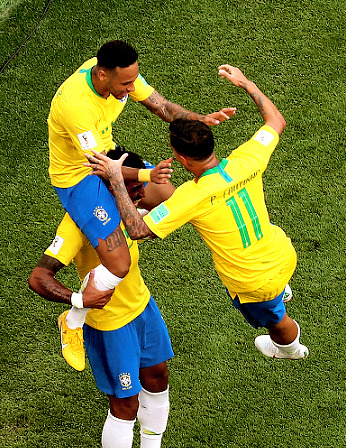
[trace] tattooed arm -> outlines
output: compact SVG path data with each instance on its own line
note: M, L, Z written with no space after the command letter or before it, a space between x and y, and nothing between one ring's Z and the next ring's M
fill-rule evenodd
M92 150L95 156L91 156L88 154L84 154L90 163L84 163L84 165L92 168L93 170L92 174L107 178L110 182L113 194L116 200L119 213L130 239L134 240L148 238L154 238L158 236L153 233L142 219L129 195L125 186L121 168L123 162L127 156L127 154L122 155L120 159L116 160L112 160L109 158Z
M34 269L29 279L29 287L39 295L49 300L67 304L71 304L71 299L72 291L56 280L54 275L65 266L61 262L54 258L44 254Z
M44 254L39 261L37 265L32 272L29 281L29 287L39 295L48 300L55 302L63 303L71 305L71 297L73 291L69 289L57 280L55 278L56 273L66 266L56 259L50 256ZM100 291L95 288L93 280L94 272L91 271L87 286L83 293L83 303L85 308L103 308L105 304L109 301L110 295L109 291Z
M271 126L280 136L286 125L285 119L276 107L266 95L252 82L246 78L239 68L228 65L221 65L219 68L219 75L224 78L228 79L231 83L237 87L243 88L251 97L254 101L258 109L264 120L266 125Z
M188 110L177 104L169 101L162 96L155 90L149 97L141 102L147 109L165 121L170 122L178 118L183 118L193 120L199 120L204 122L210 126L218 124L229 118L236 112L236 108L224 108L217 112L206 115L199 114Z

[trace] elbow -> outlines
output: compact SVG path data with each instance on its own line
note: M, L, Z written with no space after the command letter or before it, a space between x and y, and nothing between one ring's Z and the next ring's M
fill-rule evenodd
M28 280L28 283L29 289L35 292L36 292L37 288L36 281L34 276L32 272Z
M286 126L286 121L282 115L281 114L277 114L276 116L266 121L266 124L273 128L280 136Z
M40 294L41 288L40 289L41 282L41 278L38 271L39 268L36 267L32 272L28 280L28 283L29 289L37 293L38 294Z
M285 119L281 113L279 111L277 119L277 131L279 134L280 135L283 131L285 129L286 125L287 124Z

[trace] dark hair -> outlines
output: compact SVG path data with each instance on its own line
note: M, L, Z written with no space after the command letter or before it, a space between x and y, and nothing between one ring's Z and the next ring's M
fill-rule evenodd
M116 148L108 151L107 156L113 160L117 160L125 153L129 154L128 155L125 160L124 159L123 165L129 167L142 169L146 168L145 164L142 158L137 154L133 152L129 151L127 151L124 147L116 146ZM105 185L109 188L110 184L109 180L102 179Z
M113 69L117 67L125 68L135 63L138 58L138 54L134 48L129 44L123 41L119 40L114 40L103 44L97 53L97 62L98 66L108 69Z
M214 138L211 129L204 123L198 120L190 120L179 118L171 122L169 128L171 146L179 153L195 160L202 160L208 158L213 153L214 147Z
M125 153L129 154L128 155L124 161L123 165L129 167L141 169L145 169L146 167L144 162L142 158L137 154L133 152L126 150L124 147L118 146L116 148L109 151L108 150L107 156L113 160L117 160L118 159Z

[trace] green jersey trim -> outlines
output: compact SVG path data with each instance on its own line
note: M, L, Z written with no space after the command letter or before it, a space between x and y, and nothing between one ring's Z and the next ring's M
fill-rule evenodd
M98 94L98 93L95 89L92 82L92 77L91 72L93 67L89 68L91 69L83 69L78 73L86 73L86 80L89 86L94 93L101 98L103 98L102 96Z
M228 183L232 182L233 180L225 171L224 169L228 163L230 161L226 159L222 159L222 160L219 165L204 172L200 177L200 178L207 175L214 174L220 174L224 180Z

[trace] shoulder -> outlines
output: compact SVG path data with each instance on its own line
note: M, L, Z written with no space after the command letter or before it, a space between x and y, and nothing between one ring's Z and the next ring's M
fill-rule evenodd
M134 83L135 89L135 91L130 93L131 98L137 101L143 101L149 97L155 90L152 86L150 86L141 74L139 74Z

